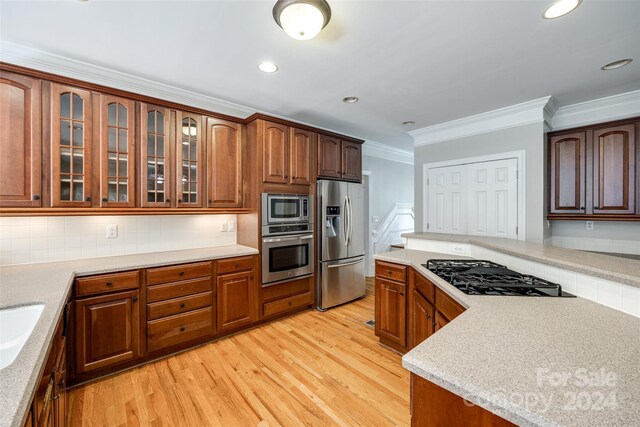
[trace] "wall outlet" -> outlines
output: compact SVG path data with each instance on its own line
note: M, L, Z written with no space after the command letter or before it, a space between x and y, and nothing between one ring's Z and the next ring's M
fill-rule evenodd
M234 220L229 220L227 224L228 224L228 231L231 232L235 231L236 229L236 224Z
M228 225L226 221L225 221L221 223L220 231L223 232L227 232L228 230Z
M114 224L110 224L106 226L106 235L107 239L113 239L118 237L118 226Z
M465 246L461 245L453 245L452 248L452 252L455 254L465 255Z
M594 229L594 221L586 221L586 230L589 231L593 231Z
M380 217L378 216L372 216L372 223L378 223L380 221Z

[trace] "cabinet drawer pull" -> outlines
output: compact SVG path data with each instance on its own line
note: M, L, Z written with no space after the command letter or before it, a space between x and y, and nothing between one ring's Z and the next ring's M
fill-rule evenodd
M180 332L184 332L186 330L186 326L185 328L184 326L179 328Z
M180 308L183 308L187 305L185 303L181 303L180 306Z
M179 276L184 276L185 272L183 271L181 271L177 274L179 274Z
M133 297L132 300L133 302L137 302L138 301L138 297Z
M238 262L237 264L236 262L234 265L235 268L238 268L239 266Z
M106 282L106 286L108 287L112 287L113 285L113 283L111 282Z
M387 271L386 269L387 274L390 274L388 275L392 274L392 271L388 269Z
M288 305L291 306L292 305L292 301L288 301Z

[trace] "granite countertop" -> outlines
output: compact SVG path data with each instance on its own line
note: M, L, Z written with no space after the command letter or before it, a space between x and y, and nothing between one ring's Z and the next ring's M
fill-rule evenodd
M582 298L540 298L466 295L420 265L430 258L466 258L450 255L411 250L399 250L373 256L381 260L410 265L467 308L465 312L404 356L402 365L410 371L518 425L531 426L637 425L640 415L640 319Z
M0 416L0 426L9 426L22 427L23 418L34 395L36 384L41 374L49 344L55 331L56 324L71 293L74 277L140 268L247 255L257 254L258 250L239 245L217 247L87 259L57 262L9 266L0 267L0 308L5 308L39 303L45 305L42 314L29 338L13 363L0 371Z
M418 233L406 233L401 236L410 239L432 240L471 244L492 250L576 272L617 282L622 283L636 287L640 287L640 261L626 258L551 246L511 239L425 232Z

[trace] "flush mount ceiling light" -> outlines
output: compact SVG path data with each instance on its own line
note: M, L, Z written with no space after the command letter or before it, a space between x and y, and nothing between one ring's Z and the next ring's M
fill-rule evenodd
M577 8L581 4L582 0L559 0L555 2L545 10L542 16L546 19L552 19L560 17L565 15Z
M359 101L359 98L354 96L349 96L342 99L342 101L346 103L355 103Z
M295 39L302 40L307 40L314 37L326 26L330 19L331 15L331 10L326 0L278 0L273 7L273 16L277 24L290 36Z
M273 73L277 71L278 71L278 67L275 63L265 61L258 64L258 68L262 71L266 73Z
M410 126L415 124L415 121L409 120L410 121L406 121L402 122L402 125L406 126Z
M632 62L634 60L631 58L627 58L625 59L617 60L607 64L602 67L600 68L605 71L610 70L614 70L622 67Z

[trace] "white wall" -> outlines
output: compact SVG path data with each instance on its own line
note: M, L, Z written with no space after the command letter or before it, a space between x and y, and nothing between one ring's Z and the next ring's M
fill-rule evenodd
M546 228L546 199L545 195L546 181L546 149L544 128L542 122L445 141L434 144L414 147L414 166L416 227L416 231L422 231L423 218L425 214L423 210L423 197L424 185L423 164L522 150L526 152L525 174L526 182L525 225L526 231L525 240L539 243L543 243L545 237L549 237L549 232Z
M236 215L152 215L150 216L96 216L86 217L80 216L38 217L0 217L0 265L19 264L118 255L134 254L183 249L229 245L236 243L236 232L221 232L221 225L225 222L236 222ZM118 226L118 237L114 239L106 239L106 227L110 223Z
M381 220L389 210L393 207L394 203L413 203L414 199L414 181L413 177L414 171L413 165L371 156L363 155L363 169L371 172L370 178L371 194L371 209L370 216L378 216Z

